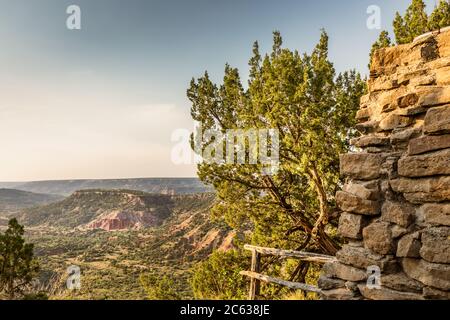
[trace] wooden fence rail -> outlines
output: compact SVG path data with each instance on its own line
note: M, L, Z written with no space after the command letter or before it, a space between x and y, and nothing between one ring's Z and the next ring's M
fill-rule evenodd
M259 294L261 281L269 283L273 283L293 289L298 289L306 291L319 293L320 289L316 286L310 285L304 283L288 281L260 274L260 265L261 255L265 255L278 256L284 258L296 258L304 261L320 263L332 262L337 261L335 257L326 255L301 251L287 250L255 246L246 244L243 248L252 252L251 269L250 271L241 271L240 274L244 276L250 277L249 300L254 300Z

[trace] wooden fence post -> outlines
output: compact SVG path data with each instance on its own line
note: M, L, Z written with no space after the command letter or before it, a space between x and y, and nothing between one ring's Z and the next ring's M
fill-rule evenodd
M255 278L251 278L250 285L249 296L249 300L255 300L258 295L259 295L260 291L260 280L259 280ZM255 250L252 250L251 271L254 272L259 273L260 269L260 253Z

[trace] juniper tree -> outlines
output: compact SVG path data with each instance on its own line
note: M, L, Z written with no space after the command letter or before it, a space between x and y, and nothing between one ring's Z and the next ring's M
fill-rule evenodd
M397 11L395 18L393 22L394 31L396 39L397 44L403 44L412 42L414 38L428 31L428 18L427 14L425 10L426 6L423 0L412 0L412 2L407 9L405 15L402 17Z
M2 234L0 234L0 292L6 293L10 299L13 299L19 295L23 294L24 289L30 284L39 269L38 263L33 254L33 244L29 243L26 243L23 237L24 233L24 227L19 224L17 220L14 218L9 221L7 230Z
M227 64L222 84L218 85L212 82L207 72L197 80L192 80L187 95L192 104L191 112L193 119L199 122L205 130L213 129L224 132L228 129L251 129L274 128L279 132L280 167L275 175L261 175L262 164L251 165L204 163L198 164L198 174L201 180L213 186L217 192L218 200L213 209L214 214L225 218L228 224L239 231L251 231L247 241L260 245L267 245L291 249L305 249L332 254L338 250L339 244L329 226L336 223L336 209L334 194L340 186L339 169L339 154L348 151L349 140L354 134L355 114L359 104L359 99L365 89L365 83L358 73L351 71L336 75L333 65L328 59L328 35L323 31L319 42L311 54L302 54L282 47L282 39L279 32L274 32L273 51L262 58L257 41L253 47L253 57L249 60L250 72L247 89L242 85L239 71ZM201 141L200 150L204 150L212 141Z
M450 26L450 2L446 0L441 0L437 6L434 9L432 13L429 18L428 25L429 29L432 30L437 30L444 27Z

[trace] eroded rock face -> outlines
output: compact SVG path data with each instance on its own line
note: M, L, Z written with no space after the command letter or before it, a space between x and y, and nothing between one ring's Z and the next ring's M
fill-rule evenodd
M371 66L368 94L361 98L361 107L356 117L358 122L356 129L361 132L361 136L352 140L350 144L363 150L341 155L340 171L345 183L342 190L336 194L336 203L342 211L338 228L339 235L345 238L346 243L336 255L337 262L325 265L319 286L323 288L323 299L336 299L449 299L450 294L450 27L446 31L424 35L410 44L376 50ZM365 283L377 274L378 267L380 272L380 287L372 289Z
M116 211L112 212L98 218L87 225L86 226L87 229L102 229L107 231L122 230L134 229L138 229L159 224L162 221L152 212L138 212Z

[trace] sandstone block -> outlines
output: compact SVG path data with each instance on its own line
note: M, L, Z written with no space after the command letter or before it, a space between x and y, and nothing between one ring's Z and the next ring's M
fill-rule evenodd
M373 92L384 90L389 90L400 87L397 81L398 80L392 79L389 77L382 76L374 79L369 79L369 83L368 81L370 91Z
M318 280L318 287L322 289L323 290L329 290L334 289L341 288L345 287L345 281L337 279L333 279L328 277L324 275L321 275Z
M404 157L399 160L398 165L398 171L399 175L409 177L422 177L426 176L439 175L450 174L450 149L447 149L421 155L411 156Z
M398 203L387 201L382 205L382 220L389 222L394 223L406 228L414 221L415 212L415 208L406 203Z
M405 116L403 116L396 114L389 114L387 117L380 121L379 126L379 130L382 131L388 131L392 130L396 128L402 128L408 126L414 121L410 118Z
M374 146L384 146L388 145L390 140L389 137L384 137L373 135L366 135L368 136L363 136L358 138L352 139L350 143L355 146L358 147L362 148Z
M338 191L336 194L336 200L337 204L341 210L348 212L356 213L364 215L375 215L379 214L379 204L377 201L367 200L358 197L350 193L342 191Z
M336 257L341 263L365 270L370 266L375 265L379 267L381 271L386 272L393 272L397 270L398 266L396 262L392 256L385 256L373 253L366 248L349 245L344 245L341 250L337 252Z
M428 109L427 107L419 106L411 106L403 109L399 109L394 113L401 116L413 116L418 115L424 113L426 113Z
M424 132L427 134L439 134L450 133L450 105L443 106L429 109L425 117L424 124Z
M420 251L420 256L426 260L430 262L437 263L445 263L450 264L450 227L434 227L423 230L421 238L422 244Z
M425 287L423 290L423 292L424 298L428 299L439 300L450 300L450 291L444 291L440 290L430 287Z
M406 274L402 272L397 272L399 273L383 274L381 276L381 282L383 286L392 289L404 292L412 292L421 293L423 287L424 287L422 283L416 280L409 278Z
M391 231L393 239L396 239L406 234L411 232L411 230L414 225L412 225L409 227L408 228L402 227L396 224L395 224L391 226Z
M371 96L373 96L369 93L367 94L366 94L362 96L361 96L360 100L360 104L363 105L367 105L371 100Z
M441 29L442 33L441 31L436 37L438 43L438 47L440 55L440 56L445 57L449 57L450 55L450 32L448 32L448 27Z
M377 154L355 153L351 153L347 154L340 155L340 171L343 176L347 176L354 179L364 180L368 180L377 179L380 175L380 170L383 159L381 155Z
M368 226L363 229L363 235L364 243L365 247L378 254L384 255L394 253L393 240L391 230L388 223L384 222L374 222Z
M345 212L341 214L339 221L338 232L339 235L347 238L356 239L362 239L362 230L367 224L367 218L361 215L353 214Z
M409 93L405 95L398 98L397 100L397 104L400 108L404 108L415 105L418 102L419 98L417 94L415 93Z
M427 223L435 225L439 225L450 226L450 203L440 204L435 204L429 203L431 204L424 204L418 211L419 215L423 216L423 220Z
M425 136L411 140L409 143L408 151L409 155L415 155L427 152L448 148L450 148L450 134L445 135L431 136Z
M405 178L401 178L390 180L391 187L395 192L402 193L407 200L412 203L439 202L450 200L450 176L442 176L438 177L424 178L417 179Z
M364 133L368 133L376 131L378 128L379 122L377 121L367 121L365 122L356 124L356 128L359 132Z
M401 262L403 270L409 277L419 281L424 284L432 287L444 290L450 290L450 265L446 264L441 264L431 263L426 261L422 259L403 258Z
M366 108L359 109L356 114L356 120L361 121L366 121L370 118L371 114L371 109L366 107Z
M445 55L440 58L429 63L427 63L427 67L430 69L435 70L448 67L450 66L450 54L449 56L445 56Z
M420 94L418 105L423 106L429 106L427 107L450 103L450 87L444 86L436 86L434 87L424 87L424 90Z
M420 237L419 233L412 233L414 234L409 234L404 236L398 241L396 255L398 257L420 257L420 250L421 246Z
M328 263L324 264L323 269L325 275L329 277L341 279L349 281L362 281L366 279L367 275L365 271L349 266L336 262Z
M419 77L426 76L429 72L427 68L422 68L418 69L415 69L407 71L399 72L397 79L399 84L402 85L407 85L411 82L410 81Z
M428 74L430 75L426 75L412 79L411 80L409 84L412 86L423 86L436 85L437 83L436 75L434 74Z
M358 287L362 295L366 298L372 300L423 300L423 297L419 294L415 293L398 291L383 287L379 289L370 289L364 284L359 284Z
M391 139L391 144L395 145L404 143L409 141L409 140L414 138L420 135L422 131L421 128L407 128L409 129L398 130L400 131L395 131L391 134L390 141Z
M355 292L346 288L337 288L339 289L326 290L322 290L321 294L321 298L325 300L352 300L359 299Z
M380 195L378 189L378 185L375 186L375 188L369 188L369 186L353 182L349 182L343 186L343 191L354 195L362 199L370 200L374 201L378 199Z
M450 85L450 67L443 67L445 68L440 68L435 71L436 83L441 86Z

